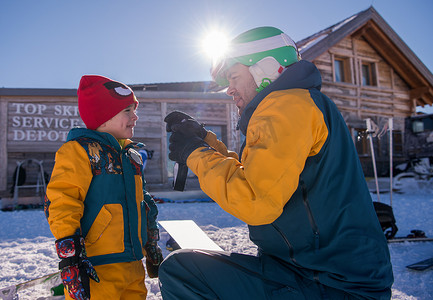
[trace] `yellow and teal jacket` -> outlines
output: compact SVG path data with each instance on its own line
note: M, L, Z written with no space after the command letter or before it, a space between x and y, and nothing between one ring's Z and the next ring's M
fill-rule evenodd
M246 107L240 118L240 129L246 137L239 157L230 151L210 132L204 140L215 150L207 148L196 149L187 160L188 167L198 176L202 190L225 210L249 225L250 238L258 247L265 275L284 284L285 276L289 270L309 279L347 292L354 295L374 299L390 299L393 276L388 247L373 207L372 201L354 145L346 124L335 104L326 96L320 92L321 77L317 68L311 62L301 61L288 67L278 79L257 95Z
M66 143L57 151L55 165L47 189L45 203L45 212L53 235L57 239L72 235L79 230L85 238L86 250L90 261L95 265L133 261L142 259L145 253L144 246L149 240L159 240L159 233L156 221L158 210L152 198L145 190L145 182L142 175L142 162L141 157L137 150L144 145L135 143L128 140L122 140L123 148L111 134L99 132L83 128L74 128L69 132Z

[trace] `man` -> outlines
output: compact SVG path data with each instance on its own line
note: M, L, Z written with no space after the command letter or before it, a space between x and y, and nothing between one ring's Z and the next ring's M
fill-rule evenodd
M174 252L162 263L160 271L161 290L164 299L390 299L393 276L387 243L376 216L355 148L345 123L335 104L320 91L321 79L319 71L312 63L301 60L294 42L278 28L260 27L243 33L232 41L232 51L212 70L213 80L222 85L228 85L227 94L233 97L240 114L240 129L246 137L239 156L227 151L223 144L191 117L180 112L173 112L166 117L167 130L171 132L169 158L185 164L198 176L202 189L225 210L248 224L251 239L258 247L258 256L197 250L182 250Z

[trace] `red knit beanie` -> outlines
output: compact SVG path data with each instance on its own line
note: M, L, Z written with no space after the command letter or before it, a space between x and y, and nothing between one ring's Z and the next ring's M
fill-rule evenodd
M132 90L124 84L99 75L84 75L81 79L77 93L78 97L78 105L80 116L88 129L94 130L104 123L109 120L121 111L130 105L135 103L137 107L138 102Z

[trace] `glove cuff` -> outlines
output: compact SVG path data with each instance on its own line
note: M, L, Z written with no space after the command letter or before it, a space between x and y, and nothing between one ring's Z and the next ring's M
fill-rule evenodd
M79 235L73 235L63 238L59 239L55 242L57 254L61 260L59 264L59 269L63 269L65 267L81 263L82 260L87 258L84 243L84 238Z
M151 229L147 231L147 235L148 239L147 243L157 243L157 240L158 242L160 238L159 233L159 229L157 228L153 229Z
M201 147L209 147L209 145L201 139L197 139L193 142L191 143L186 146L182 154L182 159L185 164L188 158L191 154L192 152Z
M200 131L200 138L202 138L204 140L207 135L208 131L205 129L205 125L204 123L200 123L201 128Z

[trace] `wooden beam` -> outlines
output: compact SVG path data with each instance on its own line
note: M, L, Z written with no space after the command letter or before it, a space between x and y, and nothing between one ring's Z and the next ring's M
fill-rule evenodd
M418 104L418 105L422 106L427 105L431 105L433 104L431 100L431 96L429 97L427 97L427 94L425 94L419 99Z
M433 100L433 89L427 86L422 86L424 87L420 87L410 90L410 96L411 98L416 100L417 104L422 106L427 105L432 105L433 103L432 98Z
M421 86L423 87L420 87L410 90L410 97L415 99L423 97L423 95L429 92L430 91L429 87L425 86Z
M414 68L409 64L402 64L407 60L402 52L398 51L387 37L387 36L378 30L371 29L366 32L363 37L379 54L395 68L400 70L400 73L404 70L405 71L409 71ZM405 74L401 74L399 75L403 77L405 76Z
M427 81L422 77L418 68L419 66L411 63L407 57L408 53L403 53L401 49L394 44L395 40L391 40L388 35L381 30L375 23L371 23L372 25L369 30L366 30L363 36L366 41L386 60L405 82L411 87L423 85L427 85Z
M361 105L361 101L360 96L361 98L360 83L359 85L360 80L360 76L359 63L357 46L356 39L353 38L352 41L353 61L354 71L353 69L354 75L354 77L352 82L356 85L356 94L357 110L356 114L359 119L361 118L361 110L360 112Z
M362 27L357 31L352 34L352 38L355 39L361 39L365 34L371 27L371 21L369 21Z
M417 102L416 98L412 98L412 115L415 115L416 114L416 110Z

